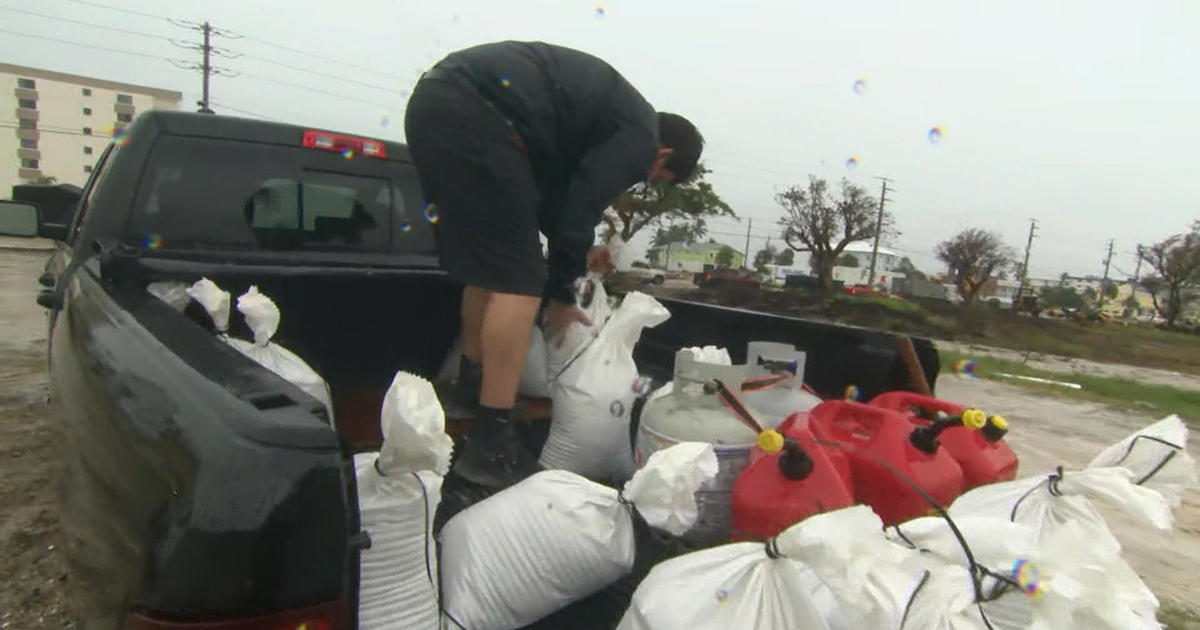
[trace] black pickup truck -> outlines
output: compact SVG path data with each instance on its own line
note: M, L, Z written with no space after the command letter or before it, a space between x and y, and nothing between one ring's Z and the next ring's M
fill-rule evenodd
M50 310L49 368L58 415L55 433L71 613L82 629L213 630L355 629L360 549L368 539L360 533L351 455L380 445L379 403L396 370L435 376L458 335L460 289L439 269L433 228L404 145L294 126L203 114L153 112L138 117L125 138L105 150L64 225L46 221L63 209L0 201L0 233L53 239L57 245L42 277L38 303ZM646 334L636 356L645 373L667 379L677 347L707 344L728 345L736 356L752 338L788 341L808 350L807 381L820 393L837 396L851 383L867 394L908 387L915 368L887 333L664 299L673 318ZM194 281L204 276L237 295L253 283L278 303L283 316L276 340L302 357L331 385L334 419L320 402L217 339L197 303L180 313L146 292L147 283L163 280ZM932 382L938 371L937 353L927 341L914 344L924 378ZM250 337L236 316L230 334Z

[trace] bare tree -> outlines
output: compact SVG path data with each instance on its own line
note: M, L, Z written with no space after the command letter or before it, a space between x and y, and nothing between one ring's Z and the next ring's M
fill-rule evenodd
M834 199L828 191L826 180L810 175L807 188L795 186L776 194L776 202L783 208L784 216L780 221L784 241L793 250L810 253L810 266L826 292L832 291L832 271L836 261L850 242L874 239L876 232L876 201L864 189L842 179L840 198ZM885 212L881 228L886 233L892 225L892 216Z
M1173 326L1189 302L1196 298L1194 288L1200 285L1200 222L1196 222L1190 233L1174 235L1158 243L1148 246L1138 246L1139 255L1158 273L1145 278L1139 283L1150 292L1156 309L1169 326ZM1160 295L1166 292L1165 301L1160 302Z
M947 265L951 279L956 285L965 305L971 305L981 288L1001 270L1012 263L1015 258L1015 251L1003 244L998 234L975 228L969 228L960 232L948 240L938 244L935 250L937 257Z

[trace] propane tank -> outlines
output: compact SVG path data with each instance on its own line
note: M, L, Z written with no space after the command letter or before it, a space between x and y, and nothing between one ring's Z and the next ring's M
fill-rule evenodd
M705 544L727 541L731 530L731 502L733 485L748 464L751 450L757 437L756 431L747 426L719 399L712 385L719 381L735 391L746 378L746 366L722 365L697 361L691 350L685 349L676 353L672 387L668 393L651 396L642 409L635 444L635 461L641 467L653 452L687 441L707 442L713 445L719 464L718 474L696 493L699 516L696 524L686 537L690 541Z
M790 344L766 341L752 341L747 344L747 369L750 379L743 386L742 399L750 406L761 413L764 424L772 428L778 427L780 423L794 412L808 412L822 400L802 388L806 355ZM790 377L762 389L754 388L754 382L773 375L790 375Z

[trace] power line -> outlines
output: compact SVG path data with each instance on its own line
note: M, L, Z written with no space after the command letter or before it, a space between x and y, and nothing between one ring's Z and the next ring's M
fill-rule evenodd
M243 73L243 76L294 88L322 94L338 98L355 101L384 108L393 108L397 104L386 104L345 95L318 89L303 85L288 82L260 75L248 73Z
M86 0L65 0L78 4L96 7L128 14L158 19L169 20L166 16L152 14L124 8L107 5Z
M7 11L29 15L47 19L115 32L132 35L156 39L170 41L169 38L144 32L103 25L46 14L4 6L0 6L0 10Z
M341 76L292 65L249 54L242 54L245 58L255 60L277 66L322 77L354 84L364 87L383 91L391 93L396 93L395 89L374 84L359 81Z
M4 29L0 29L0 33L4 33L17 36L38 39L87 48L151 59L164 60L169 60L165 57L132 51L81 43L69 40L29 34Z
M229 105L223 102L211 101L210 104L217 107L230 110L239 113L251 116L257 118L273 122L284 122L282 120Z
M354 68L362 71L389 77L403 81L410 81L412 77L407 77L373 68L354 64L343 60L339 60L300 49L287 46L256 37L246 35L242 35L246 40L273 47L293 53L319 59L342 66Z

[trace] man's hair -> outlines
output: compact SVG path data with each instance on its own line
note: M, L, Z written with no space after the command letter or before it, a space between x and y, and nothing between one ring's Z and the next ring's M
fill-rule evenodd
M671 113L659 112L659 143L665 148L673 149L674 153L669 157L664 166L674 173L677 181L685 180L693 174L700 157L704 143L703 137L694 125L684 117Z

